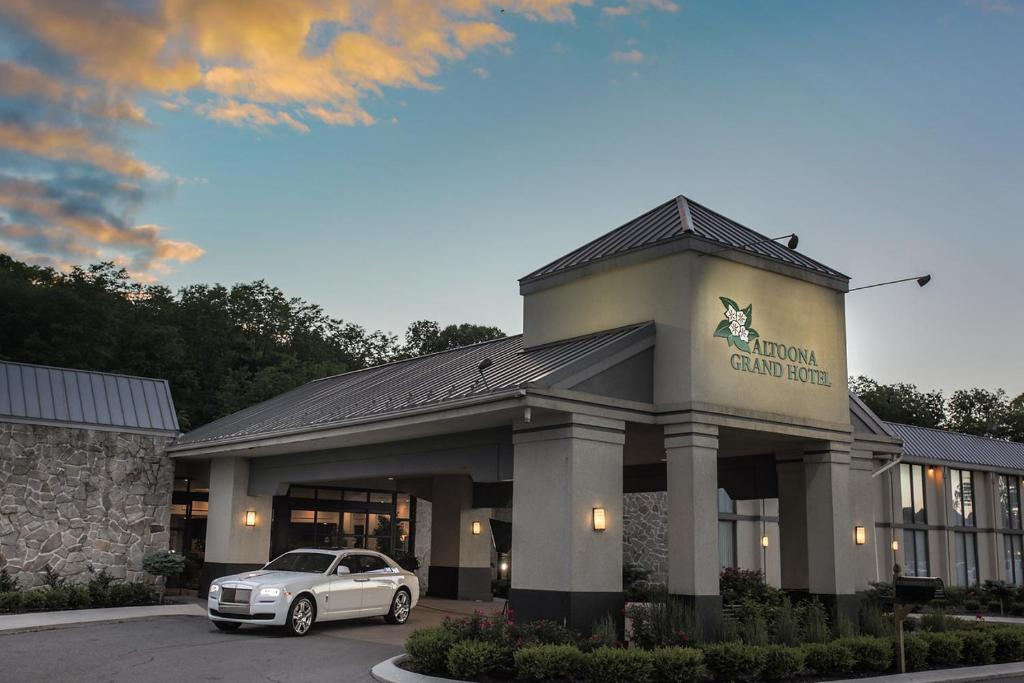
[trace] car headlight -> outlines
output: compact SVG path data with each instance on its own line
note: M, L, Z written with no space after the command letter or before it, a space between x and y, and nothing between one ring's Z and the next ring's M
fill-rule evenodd
M262 588L259 594L260 598L276 598L280 596L281 592L281 588Z
M216 594L220 592L220 586L216 584L211 584L210 588L209 589L209 594L212 595Z

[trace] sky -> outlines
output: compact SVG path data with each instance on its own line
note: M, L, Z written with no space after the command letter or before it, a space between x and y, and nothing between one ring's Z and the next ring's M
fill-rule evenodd
M112 258L141 280L169 285L266 280L344 320L400 334L413 319L492 324L514 334L522 327L517 278L679 193L770 236L798 232L802 252L851 276L851 287L931 272L928 288L907 284L852 293L847 296L849 372L946 391L973 385L1024 393L1021 253L1024 249L1024 2L1017 0L890 0L885 2L614 0L348 0L216 2L201 0L1 0L0 5L0 252L55 268Z

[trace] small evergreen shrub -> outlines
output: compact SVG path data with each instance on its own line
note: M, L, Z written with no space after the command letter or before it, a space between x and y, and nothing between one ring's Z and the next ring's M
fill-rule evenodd
M19 590L19 580L11 576L7 568L4 567L0 569L0 593L15 592Z
M892 615L886 614L880 605L868 602L861 607L859 615L861 634L876 637L892 637L894 633L894 620Z
M825 643L831 639L831 632L829 627L827 611L820 601L814 599L802 603L798 608L804 641L810 643Z
M653 681L654 672L653 655L651 651L636 649L622 649L601 647L585 655L584 671L587 681L594 683L648 683Z
M55 611L68 609L69 605L67 591L63 588L52 588L42 591L46 609Z
M464 641L453 644L447 653L447 671L452 677L462 680L471 680L495 670L501 666L503 655L502 649L496 644L483 641Z
M857 661L852 650L844 644L828 643L826 644L808 644L803 647L805 655L805 665L820 675L836 675L845 674L852 671L856 665Z
M1017 627L1008 626L990 630L990 632L996 643L996 648L995 652L996 660L1000 662L1012 662L1024 660L1024 629Z
M800 645L800 627L796 612L788 599L774 611L774 618L771 628L773 642L780 645L795 646Z
M962 646L961 638L957 634L947 633L923 632L917 636L928 645L928 664L933 667L942 668L957 665L960 661Z
M767 645L770 641L768 625L765 615L766 610L763 606L748 600L742 604L735 614L739 625L740 635L743 642L748 645L758 646Z
M426 674L440 674L447 671L447 659L449 650L457 641L457 637L445 628L435 628L418 630L412 633L407 640L405 645L412 667L418 672Z
M1002 614L1002 603L998 600L992 600L987 603L987 610L994 614Z
M882 672L889 669L893 660L893 650L890 640L866 636L856 637L839 639L833 642L849 648L856 660L855 671L866 673L871 672Z
M67 605L68 609L85 609L91 607L91 597L87 587L80 585L70 585L65 590L67 598Z
M966 612L972 613L979 612L981 608L981 603L976 599L965 599L963 603L963 607Z
M917 634L906 634L904 637L904 650L906 666L908 671L917 671L924 670L928 665L928 643ZM894 649L893 662L898 665L899 652L898 651L898 644L894 639L893 644Z
M653 662L654 680L669 683L698 683L708 678L708 670L704 662L704 656L702 651L695 648L672 647L670 648L660 648L653 651Z
M514 654L514 663L517 678L533 681L571 680L578 677L583 668L584 656L582 652L574 646L568 645L535 645L522 648Z
M760 677L765 680L788 680L801 674L804 668L805 660L805 653L799 648L776 645L770 645L763 648L763 666Z
M20 612L23 608L23 593L15 591L0 593L0 612Z
M973 666L989 664L995 661L996 641L992 635L985 632L973 630L965 630L957 632L962 644L961 660L964 664Z
M755 680L759 677L764 665L764 648L743 645L742 643L727 642L709 645L703 648L705 664L715 680L725 683L748 680Z
M935 632L944 632L950 627L949 620L942 609L933 607L926 610L920 619L920 625L923 630Z
M45 591L36 590L26 592L22 594L22 609L28 611L37 610L41 610L46 608L47 597Z

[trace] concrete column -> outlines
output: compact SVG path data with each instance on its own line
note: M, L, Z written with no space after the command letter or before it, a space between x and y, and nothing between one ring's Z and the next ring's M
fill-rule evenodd
M806 484L806 509L808 588L810 593L821 597L829 604L833 605L835 614L844 616L855 623L859 604L855 596L853 571L855 564L850 508L850 455L849 444L833 442L820 449L808 450L804 456Z
M241 457L213 458L210 463L209 498L205 559L200 585L200 594L204 595L210 581L219 577L260 567L269 560L273 496L249 496L249 461ZM256 513L255 526L246 526L246 514L249 510Z
M473 482L467 475L434 476L432 488L432 508L430 566L428 572L428 594L435 597L466 600L492 600L490 557L492 542L489 522L490 509L472 507ZM473 534L473 522L479 522L480 534Z
M718 485L717 481L718 431L716 426L697 423L686 423L665 426L665 446L667 467L668 541L668 591L691 603L700 617L706 620L717 621L721 611L719 584L720 565L718 543Z
M596 620L608 614L618 620L623 606L622 575L623 444L625 423L577 414L562 414L515 425L514 438L513 530L510 604L518 620L550 619L582 631L589 631ZM606 530L595 531L593 523L594 508L604 508Z
M779 495L779 544L781 579L781 587L786 591L805 592L809 591L808 571L807 502L805 489L806 481L802 452L776 455L776 467Z

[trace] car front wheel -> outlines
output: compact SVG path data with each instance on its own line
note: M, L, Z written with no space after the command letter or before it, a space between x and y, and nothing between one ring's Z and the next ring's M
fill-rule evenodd
M311 600L306 596L299 596L291 606L288 613L285 625L285 629L289 636L304 636L310 629L314 620L314 608Z
M405 590L400 589L396 593L392 601L391 608L385 619L389 624L403 624L408 620L411 609L411 598L409 593Z

